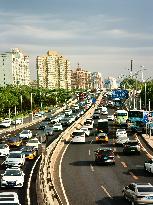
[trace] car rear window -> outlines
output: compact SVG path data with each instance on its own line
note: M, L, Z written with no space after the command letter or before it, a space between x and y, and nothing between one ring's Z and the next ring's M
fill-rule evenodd
M138 187L137 190L138 188L138 192L153 192L153 187Z

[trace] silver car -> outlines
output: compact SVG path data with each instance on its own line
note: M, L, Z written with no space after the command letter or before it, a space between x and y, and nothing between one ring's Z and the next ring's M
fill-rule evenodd
M149 183L132 183L128 185L129 186L124 187L122 192L124 197L131 202L132 205L147 204L153 204L153 185L152 185Z

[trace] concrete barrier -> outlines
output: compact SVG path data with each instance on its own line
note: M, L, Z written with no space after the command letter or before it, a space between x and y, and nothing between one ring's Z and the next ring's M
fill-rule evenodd
M70 136L72 132L76 129L79 129L83 124L86 119L87 118L92 116L95 109L97 105L88 110L86 113L75 122L63 132L61 133L57 139L55 139L53 143L47 148L45 153L42 154L42 158L37 178L37 193L38 197L37 199L38 205L62 205L62 202L56 190L55 185L55 181L54 177L53 177L56 160L65 144L65 140L66 141L70 140ZM102 96L100 95L97 101L98 105Z

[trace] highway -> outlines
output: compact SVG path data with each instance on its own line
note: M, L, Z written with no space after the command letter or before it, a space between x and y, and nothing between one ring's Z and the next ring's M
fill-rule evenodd
M61 193L64 192L59 189L60 196L63 201L63 204L78 205L82 205L86 204L91 205L95 204L102 205L128 205L129 203L124 199L122 195L122 188L132 182L149 182L153 184L153 179L151 174L145 173L143 166L146 159L148 159L145 153L142 150L140 155L124 155L122 151L122 147L116 147L114 144L115 130L112 126L112 122L110 122L111 131L109 135L109 144L95 144L95 136L91 135L87 140L85 144L69 144L63 158L61 168L61 179L65 196ZM109 165L101 165L97 166L94 162L94 151L100 146L106 146L111 147L114 149L116 157L116 162L115 166ZM129 133L130 138L133 138L132 134ZM108 110L110 114L113 110Z

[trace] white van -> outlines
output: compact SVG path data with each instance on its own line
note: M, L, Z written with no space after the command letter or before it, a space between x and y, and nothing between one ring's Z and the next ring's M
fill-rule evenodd
M82 130L77 130L73 132L71 136L72 136L72 143L85 143L85 135L86 135L84 131Z

